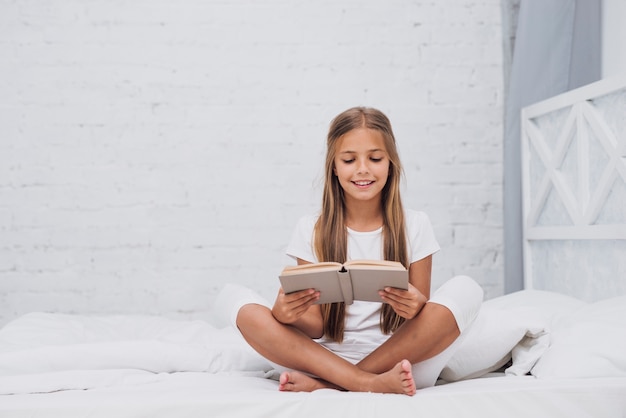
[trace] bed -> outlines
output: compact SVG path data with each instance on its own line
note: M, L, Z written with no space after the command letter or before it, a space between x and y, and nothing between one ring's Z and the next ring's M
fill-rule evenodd
M626 238L626 119L626 79L600 81L522 110L525 290L486 301L468 334L434 387L421 390L414 396L343 392L329 389L308 393L285 393L277 391L276 373L268 363L247 346L239 334L216 314L213 321L182 321L153 316L90 316L33 312L16 319L0 329L0 417L134 417L239 416L306 417L320 414L345 417L410 416L477 416L626 417ZM223 292L237 291L227 284Z

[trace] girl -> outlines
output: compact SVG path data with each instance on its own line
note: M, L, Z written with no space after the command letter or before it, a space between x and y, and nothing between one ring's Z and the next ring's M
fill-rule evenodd
M447 282L431 297L430 293L432 256L439 248L427 216L421 212L403 210L398 186L402 170L389 119L377 109L357 107L343 112L332 121L328 135L322 208L319 216L301 218L286 252L300 264L323 261L344 262L351 259L384 259L398 261L408 267L410 280L409 290L386 288L379 292L385 303L355 301L351 306L340 303L316 305L319 293L312 289L286 294L280 289L272 309L257 303L245 303L237 312L236 323L246 341L260 354L283 370L280 376L279 389L285 391L311 391L322 388L413 395L418 388L432 386L460 342L459 337L474 319L482 301L482 289L468 277L459 276Z

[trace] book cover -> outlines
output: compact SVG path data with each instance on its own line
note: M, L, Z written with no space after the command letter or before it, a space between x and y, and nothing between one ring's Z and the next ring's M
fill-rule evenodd
M344 302L351 305L354 300L383 302L379 295L378 291L386 287L393 287L408 290L408 271L400 262L371 260L353 260L343 264L328 262L285 267L279 276L280 282L286 294L310 288L320 291L320 298L317 302L318 304L338 302Z

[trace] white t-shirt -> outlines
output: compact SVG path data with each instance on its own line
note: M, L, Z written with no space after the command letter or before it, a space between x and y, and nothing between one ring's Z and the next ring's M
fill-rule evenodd
M383 303L356 301L351 305L346 305L346 319L343 343L338 343L324 337L317 341L324 346L351 362L356 363L384 342L389 336L382 333L380 329L380 310ZM428 217L425 213L412 210L405 210L405 217L410 263L420 260L436 252L440 249ZM374 231L364 232L353 231L348 227L348 241L347 260L366 259L374 259L379 260L383 258L382 227ZM313 249L313 231L317 216L307 216L300 219L293 233L292 238L287 248L287 255L314 263L318 261Z

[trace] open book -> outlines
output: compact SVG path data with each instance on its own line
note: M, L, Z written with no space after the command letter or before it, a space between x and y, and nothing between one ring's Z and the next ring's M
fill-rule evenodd
M408 290L408 271L401 263L393 261L363 260L352 260L343 264L331 262L326 262L285 267L279 277L283 290L288 293L311 288L320 291L320 299L316 302L320 304L326 303L341 302L352 304L354 300L382 302L378 291L386 287L392 287Z

